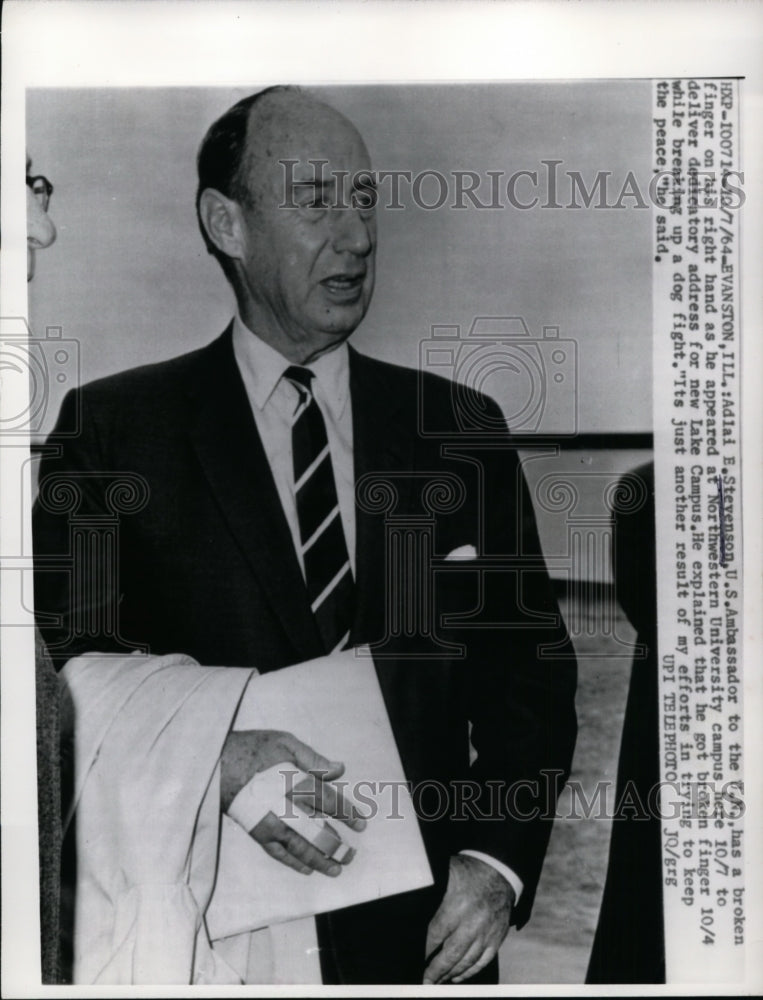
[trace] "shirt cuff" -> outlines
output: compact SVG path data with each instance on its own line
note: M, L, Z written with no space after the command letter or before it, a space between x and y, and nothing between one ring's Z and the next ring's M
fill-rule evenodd
M498 860L491 856L478 851L466 849L459 852L462 855L474 857L484 862L492 867L502 875L513 889L515 894L514 905L518 903L524 887L523 881L519 877L513 870Z

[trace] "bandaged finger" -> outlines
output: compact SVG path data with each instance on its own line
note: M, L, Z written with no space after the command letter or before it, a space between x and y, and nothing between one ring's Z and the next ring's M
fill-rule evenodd
M237 794L228 809L228 815L250 833L270 812L326 856L340 863L347 862L354 852L353 848L344 841L336 829L323 819L311 816L286 797L286 793L294 789L296 783L309 776L290 765L284 772L276 765L255 775Z

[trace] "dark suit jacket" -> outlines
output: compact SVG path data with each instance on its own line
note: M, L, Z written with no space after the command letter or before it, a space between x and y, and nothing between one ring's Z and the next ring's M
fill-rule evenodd
M515 803L526 817L535 807L553 811L554 781L543 781L543 769L567 776L575 740L575 665L541 557L532 509L514 451L504 442L468 441L461 432L449 381L390 365L350 351L350 372L356 482L373 473L393 483L399 500L391 513L368 501L357 509L355 644L390 638L376 667L407 776L412 783L439 781L450 789L458 778L477 781L475 802L458 820L443 814L420 823L438 886L431 892L409 894L330 915L332 934L321 943L336 956L336 982L421 982L423 934L444 887L449 856L463 847L484 851L513 867L526 886L512 919L519 927L528 919L550 831L549 818L479 820L474 812L489 813L488 782L542 781L537 789L525 787ZM36 602L41 628L57 663L88 649L109 650L140 642L153 653L186 652L205 665L253 665L266 672L323 654L288 528L233 355L230 330L209 346L179 358L98 381L67 397L51 441L61 440L61 456L44 459L35 514ZM464 657L425 658L426 639L387 634L386 538L391 518L432 527L435 557L472 543L482 556L523 557L523 567L479 575L489 559L447 565L432 577L437 614L474 611L473 629L438 624L442 639L463 642ZM120 519L112 574L105 570L97 586L91 572L56 571L49 557L69 552L73 519L60 503L62 480L69 479L79 491L74 517L81 526L108 513L114 473L128 472L149 497L143 506ZM462 483L462 502L449 505L422 488L448 473ZM418 433L421 396L443 433L431 438ZM541 658L538 645L556 643L568 657ZM474 397L491 417L501 416L494 402ZM469 723L477 762L469 764ZM421 796L423 812L432 815L432 801ZM118 607L118 638L109 616ZM81 435L66 437L80 417Z
M618 768L616 802L605 887L586 980L590 984L665 983L665 954L663 913L661 823L658 815L647 813L652 791L660 780L659 680L657 646L657 594L654 493L654 465L650 463L634 470L631 474L643 479L648 501L636 511L614 515L615 560L614 568L616 597L637 632L637 642L645 647L645 656L633 662L624 719ZM634 808L634 802L643 804L643 811Z

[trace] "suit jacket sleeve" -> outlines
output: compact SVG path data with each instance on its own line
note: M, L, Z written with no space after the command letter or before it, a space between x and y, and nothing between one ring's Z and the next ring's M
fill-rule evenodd
M35 611L38 624L56 668L60 668L72 657L88 651L127 652L115 631L109 627L111 610L119 600L119 586L113 554L98 547L97 538L115 520L107 498L109 488L120 480L118 473L104 471L111 467L102 447L102 429L88 403L87 390L72 390L64 399L56 426L48 439L40 467L38 495L33 510L35 561ZM87 537L96 548L87 548Z
M480 556L518 556L518 571L486 574L483 598L486 622L511 624L510 628L487 624L464 635L468 651L465 680L471 725L471 743L477 755L469 775L478 785L475 807L464 827L462 847L481 851L504 862L522 878L525 887L511 921L521 927L529 916L552 826L557 796L570 772L576 734L575 696L576 661L543 559L531 501L516 451L503 448L485 451L484 534Z

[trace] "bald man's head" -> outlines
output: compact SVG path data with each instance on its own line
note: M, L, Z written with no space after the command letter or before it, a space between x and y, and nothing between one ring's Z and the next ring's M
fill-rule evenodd
M250 328L291 360L302 362L334 347L351 334L366 313L373 289L376 237L375 198L367 198L371 168L368 152L359 132L349 120L334 109L295 87L272 88L238 103L210 128L199 152L198 218L208 249L217 257L234 289L242 318Z
M278 85L269 88L240 100L210 126L201 144L197 159L198 184L196 198L197 218L207 250L217 258L227 276L231 279L229 261L211 241L199 215L199 203L203 190L212 188L249 208L255 208L262 195L258 180L273 164L294 159L293 153L298 143L315 138L329 139L344 134L340 142L347 146L346 137L353 137L356 144L368 156L363 140L356 128L345 116L297 86ZM289 169L278 166L284 182L281 194L286 195L285 184L291 176Z

